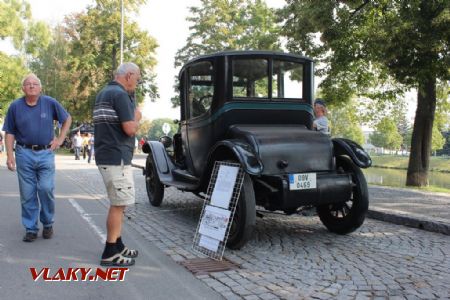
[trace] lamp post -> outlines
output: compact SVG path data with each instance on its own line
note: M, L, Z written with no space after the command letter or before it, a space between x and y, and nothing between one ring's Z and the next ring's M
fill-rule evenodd
M124 7L123 0L121 0L121 23L120 40L120 64L124 63L123 62L123 36L124 18Z

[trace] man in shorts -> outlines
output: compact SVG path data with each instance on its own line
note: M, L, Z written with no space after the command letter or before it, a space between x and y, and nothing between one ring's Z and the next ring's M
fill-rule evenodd
M104 266L126 266L133 265L138 254L137 250L128 249L124 244L121 237L122 224L125 207L135 203L135 193L131 162L133 155L136 133L142 116L140 110L136 106L133 95L141 77L139 68L136 64L128 62L120 65L115 74L115 78L102 89L96 98L93 115L95 140L94 145L96 153L96 164L103 178L110 204L106 225L107 229L107 238L100 264Z

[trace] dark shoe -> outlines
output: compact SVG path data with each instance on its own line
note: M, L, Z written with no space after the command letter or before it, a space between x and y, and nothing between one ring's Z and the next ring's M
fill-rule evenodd
M42 233L44 239L48 239L52 238L53 232L53 228L51 227L44 227L43 231L43 235Z
M37 233L33 232L26 232L25 236L23 237L23 241L26 242L33 242L37 237Z

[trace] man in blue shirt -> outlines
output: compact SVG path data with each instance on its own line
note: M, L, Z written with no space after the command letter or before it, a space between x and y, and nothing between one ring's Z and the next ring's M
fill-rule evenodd
M106 266L126 266L133 265L138 254L137 250L128 249L122 241L121 234L123 215L125 207L135 203L135 193L131 161L133 156L135 136L142 116L140 110L135 106L133 94L141 77L140 70L136 64L128 62L120 65L116 72L114 80L101 90L96 99L93 113L96 157L96 163L103 179L110 202L110 206L107 218L107 238L100 264Z
M36 240L38 231L38 216L43 226L43 237L48 240L53 234L54 210L55 205L54 196L54 184L55 168L54 151L63 143L71 123L71 117L63 107L55 99L41 94L41 82L35 74L28 74L22 82L22 89L25 96L13 101L8 110L3 128L6 133L5 141L7 156L7 166L10 171L17 170L22 211L22 222L26 230L23 241L30 242ZM54 121L58 121L62 126L58 138L54 134ZM14 141L16 142L15 155L13 149Z

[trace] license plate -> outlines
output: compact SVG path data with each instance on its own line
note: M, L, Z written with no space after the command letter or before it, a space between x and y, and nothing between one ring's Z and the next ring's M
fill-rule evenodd
M295 190L312 189L316 188L316 173L300 173L296 174L289 174L289 186L290 190Z

